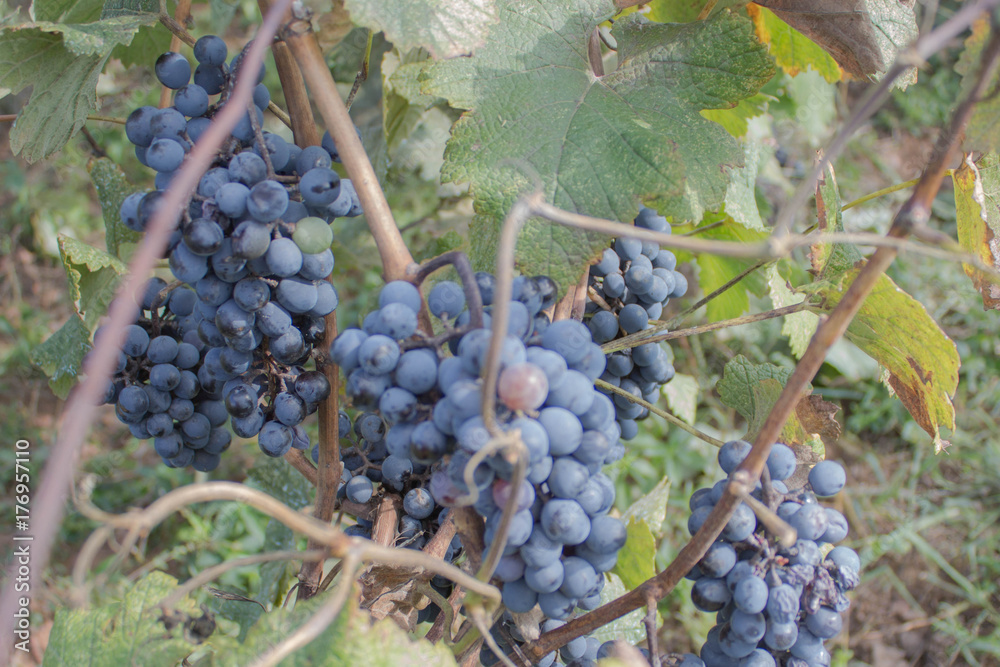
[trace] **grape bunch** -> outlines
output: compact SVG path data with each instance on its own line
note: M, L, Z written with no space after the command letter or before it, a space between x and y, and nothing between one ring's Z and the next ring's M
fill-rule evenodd
M689 655L683 665L758 667L827 667L831 658L823 643L839 634L849 602L845 594L859 582L860 561L855 551L840 545L826 551L826 547L847 538L848 524L842 513L819 504L816 498L836 495L846 483L845 469L835 461L822 461L809 471L807 486L790 491L784 483L796 469L794 450L780 443L774 445L766 462L773 489L769 501L779 516L797 531L797 541L791 548L781 548L756 518L747 503L741 504L708 552L687 577L694 580L691 599L699 610L717 613L717 624L709 633L699 659ZM722 480L712 487L699 489L691 496L688 526L692 535L699 529L719 499L728 480ZM751 444L739 440L726 443L719 451L719 466L730 475L750 452ZM763 490L759 484L753 495L762 500Z
M241 437L256 437L263 453L282 457L291 447L308 448L309 443L301 424L331 392L329 382L321 372L305 369L315 345L325 338L325 317L334 311L340 298L328 279L334 266L330 223L335 217L360 215L362 209L352 184L331 168L340 157L328 132L320 145L301 148L260 129L270 98L262 66L256 77L252 108L245 112L203 176L166 248L171 273L193 297L191 307L175 324L177 340L195 348L199 357L188 369L198 380L194 393L222 406L221 415L231 417L232 430ZM168 51L156 61L155 73L161 84L175 91L173 105L164 109L142 106L131 113L124 128L140 162L156 171L155 191L134 193L125 199L119 212L125 226L143 232L161 201L166 188L214 117L228 102L235 81L242 75L242 52L226 64L227 46L218 36L202 36L194 45L195 71L183 54ZM165 460L184 461L171 453Z
M502 347L495 419L503 430L517 429L528 453L528 479L518 488L512 488L513 463L497 452L473 467L469 461L492 440L481 413L483 369L492 334L488 328L473 326L464 287L448 281L437 283L428 293L427 306L447 331L448 346L417 331L417 315L422 305L420 290L406 281L389 282L379 294L379 309L365 316L362 327L343 330L330 346L330 356L346 375L346 392L353 406L371 411L386 425L380 484L403 496L404 521L429 521L438 508L471 504L484 520L486 547L494 540L504 505L513 494L517 503L504 554L495 574L502 582L503 601L511 612L527 612L537 604L549 619L567 619L577 606L588 610L598 605L605 572L613 567L626 536L623 523L607 514L616 498L612 482L600 469L624 455L612 400L594 389L593 382L604 370L604 355L585 325L575 320L550 321L543 311L555 304L555 288L549 278L519 278L515 282L508 329ZM482 297L484 325L491 320L495 282L491 274L479 273L470 287ZM381 447L368 437L378 437L378 423L372 419L362 437L381 456ZM360 464L347 455L345 468Z
M598 297L587 302L588 324L595 343L602 344L648 329L650 320L658 320L670 298L682 297L687 291L688 284L685 276L676 270L677 259L673 253L652 242L619 237L603 253L599 262L590 267L589 286ZM667 352L659 343L649 343L629 349L614 352L608 356L606 369L601 379L647 402L656 403L661 386L673 379L674 370ZM637 421L648 417L648 409L616 393L613 397L622 439L631 440L638 432ZM643 207L634 221L635 226L660 232L670 233L670 223L651 208Z
M206 472L217 468L221 453L230 447L231 434L224 426L228 418L225 407L216 395L203 391L197 374L202 362L200 347L183 340L183 332L192 326L191 319L197 300L197 294L184 286L168 291L165 281L155 278L149 282L141 305L142 313L138 322L128 327L112 381L108 385L103 402L114 405L118 419L126 424L133 435L140 439L153 439L153 447L167 466L177 468L191 465L194 469ZM95 334L95 341L103 334L100 327Z

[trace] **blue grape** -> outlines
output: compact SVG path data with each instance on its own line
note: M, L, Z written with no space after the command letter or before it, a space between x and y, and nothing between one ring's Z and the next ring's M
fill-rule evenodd
M225 63L228 53L227 47L224 41L219 37L212 35L205 35L198 39L193 47L195 59L200 63L212 66L219 66Z
M159 81L168 88L178 89L186 85L190 79L191 75L191 67L187 60L181 54L174 52L166 52L159 57L155 64L155 73Z
M150 145L146 153L146 159L148 166L159 172L173 172L181 166L185 155L184 148L178 143L170 139L156 139Z
M292 277L282 279L279 283L274 295L278 302L287 310L292 313L305 313L312 309L316 304L318 297L318 292L315 285L311 282Z
M293 433L289 427L277 421L269 421L263 425L259 432L258 439L258 443L262 452L271 457L281 457L291 449L293 438Z
M833 496L840 492L846 484L846 474L843 466L834 461L821 461L810 470L808 478L811 486L816 495L823 497Z
M299 185L303 200L308 206L319 207L329 205L335 201L340 191L340 176L330 168L316 167L303 174Z
M280 183L270 180L265 180L255 184L250 190L246 202L247 212L257 221L267 223L278 219L285 211L289 200L287 191Z

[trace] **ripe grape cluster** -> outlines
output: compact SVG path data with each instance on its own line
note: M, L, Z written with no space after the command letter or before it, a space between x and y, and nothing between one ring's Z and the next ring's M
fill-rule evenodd
M599 262L591 266L589 286L598 297L587 303L588 325L595 342L602 344L648 329L651 320L658 320L670 298L682 297L687 291L688 284L685 276L676 270L677 261L674 254L655 243L619 237L603 253ZM667 351L658 343L649 343L614 353L608 356L606 369L601 379L647 402L656 403L660 388L674 377L674 369ZM648 409L616 393L613 397L622 438L629 441L638 433L636 422L649 416ZM643 207L633 222L637 227L669 233L670 223L652 209Z
M253 101L202 177L167 247L170 271L178 282L193 289L175 290L174 294L189 294L190 308L181 314L171 311L174 319L161 336L175 336L175 343L196 351L198 357L183 369L197 380L189 392L222 409L212 417L212 426L218 428L231 416L232 430L241 437L257 437L261 450L269 456L283 456L291 447L308 448L309 442L300 424L331 392L325 375L304 368L325 333L325 317L338 307L338 293L327 279L334 267L330 222L337 216L356 216L362 211L355 190L331 168L340 157L328 133L320 146L299 147L260 129L270 98L262 68L257 73ZM124 200L120 212L124 225L136 231L144 231L175 174L217 113L228 104L233 85L243 73L241 52L227 64L227 45L217 36L204 36L194 44L195 70L181 53L167 52L156 61L155 73L161 84L175 91L173 105L163 109L145 106L130 113L125 130L141 163L157 171L154 191L134 193ZM170 465L183 465L192 459L165 445L156 449Z
M775 443L766 462L773 490L766 499L760 485L752 494L776 508L777 514L797 531L797 540L791 548L781 548L745 502L741 504L708 552L687 577L695 581L691 598L699 610L717 613L717 624L709 633L699 658L689 655L683 665L759 667L827 667L831 657L823 643L839 634L849 602L845 593L857 586L861 563L855 551L841 545L826 551L826 547L842 540L848 535L848 524L842 513L819 504L816 498L835 495L846 485L845 469L835 461L822 461L809 471L807 486L790 491L784 483L796 469L795 453L787 445ZM692 535L700 528L716 503L721 499L727 479L712 487L700 489L691 496L688 526ZM719 450L719 464L728 475L737 468L751 448L746 441L730 441Z
M191 466L198 471L210 471L218 465L220 456L230 445L231 433L223 427L229 416L218 396L202 391L198 373L202 358L200 348L183 340L183 331L193 326L191 317L197 302L197 294L184 286L168 292L165 281L154 279L149 283L141 305L142 314L138 322L128 327L123 348L119 353L114 379L110 382L103 398L104 402L115 405L116 415L138 439L153 439L154 448L169 468ZM97 329L95 340L101 337L104 329Z
M484 520L486 547L493 542L505 504L513 494L517 503L504 554L497 569L505 605L512 612L527 612L537 604L549 619L566 619L577 606L587 609L597 606L605 572L613 567L626 538L623 522L607 515L616 497L613 485L601 468L623 456L612 400L594 389L593 382L604 370L604 355L585 325L575 320L550 321L543 311L555 304L555 288L549 278L518 278L515 282L508 329L502 345L495 418L503 431L517 430L527 452L527 481L513 489L513 463L498 451L473 466L471 459L492 441L481 411L483 385L480 379L492 335L489 328L495 284L493 276L481 272L467 288L476 290L483 304L483 327L474 327L463 286L447 281L436 284L426 297L428 306L448 335L432 339L417 331L417 314L422 306L420 290L406 281L389 282L379 294L379 309L367 315L361 328L343 330L331 345L330 356L347 375L346 391L354 406L372 411L354 423L367 447L345 451L345 469L365 465L363 458L381 457L380 483L402 496L405 513L400 530L418 527L407 520L429 522L439 508L471 504ZM364 498L370 487L355 476L347 482L348 499L355 483ZM443 338L453 354L445 356Z

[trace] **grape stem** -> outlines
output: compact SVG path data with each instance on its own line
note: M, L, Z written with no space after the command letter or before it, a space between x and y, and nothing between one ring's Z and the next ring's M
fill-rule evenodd
M780 436L781 431L803 392L823 363L828 350L844 333L870 292L897 255L898 248L888 245L879 248L868 260L833 311L821 321L806 351L787 382L756 438L750 452L734 473L738 477L744 475L742 485L753 486L763 470L772 445ZM738 488L742 484L731 481L703 525L667 568L632 591L540 637L530 648L530 656L538 659L576 637L583 636L642 605L647 594L662 600L702 557L721 532L741 501ZM997 72L1000 61L1000 31L994 30L982 52L977 76L967 96L954 111L949 126L940 136L934 152L912 195L897 213L888 233L889 238L900 238L926 223L949 162L957 150L972 110Z
M321 139L316 127L315 121L301 72L287 45L279 40L272 45L272 51L282 90L289 113L287 119L282 119L285 124L291 127L296 145L302 148L312 145L320 145ZM270 0L257 0L262 14L266 14L272 4ZM282 19L286 22L292 20L290 8ZM268 108L274 112L277 107L272 101Z
M136 320L138 309L148 276L163 254L170 234L201 176L206 171L252 96L253 80L247 78L238 83L234 92L235 104L221 110L188 155L151 219L142 243L131 259L128 273L111 304L104 334L91 353L87 377L71 396L64 409L59 436L39 477L41 481L36 497L36 529L34 535L34 566L29 586L37 585L37 576L44 571L64 512L66 494L70 486L80 448L94 419L101 412L95 409L112 374L118 353L124 341L126 327ZM280 22L281 13L291 0L279 0L264 19L248 55L250 66L259 67L266 49ZM0 630L5 637L11 635L18 594L9 579L0 598ZM0 664L9 664L11 645L5 642L0 648Z
M620 388L601 379L595 380L595 386L600 389L611 392L624 397L632 402L640 405L669 422L705 442L715 447L722 447L724 442L698 430L677 417L665 411L653 404Z
M452 265L458 274L463 286L463 290L470 313L470 324L472 329L483 328L483 307L481 295L468 257L464 252L455 250L444 253L421 264L413 277L413 282L419 286L434 272L446 265Z
M307 10L302 9L302 13L281 28L280 34L294 56L317 107L320 111L360 199L364 213L380 254L386 281L406 280L408 268L414 261L401 236L378 180L330 72L311 27Z
M809 302L804 301L799 303L772 310L719 321L697 326L667 332L667 323L657 322L648 329L609 342L602 345L602 349L607 354L626 349L637 347L644 344L661 342L743 325L780 317L808 310L810 306Z

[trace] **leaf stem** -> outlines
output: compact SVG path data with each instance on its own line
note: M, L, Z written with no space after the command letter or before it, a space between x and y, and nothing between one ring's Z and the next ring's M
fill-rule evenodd
M640 405L669 422L705 442L716 447L722 447L724 442L704 433L682 421L677 417L665 411L651 403L601 379L597 379L594 383L596 387L624 397L630 401Z
M763 312L672 331L656 335L648 335L652 331L664 331L667 327L658 325L656 329L649 329L604 344L602 348L607 354L649 343L654 343L681 338L766 320L781 317L808 309L809 305L807 301L772 310Z

